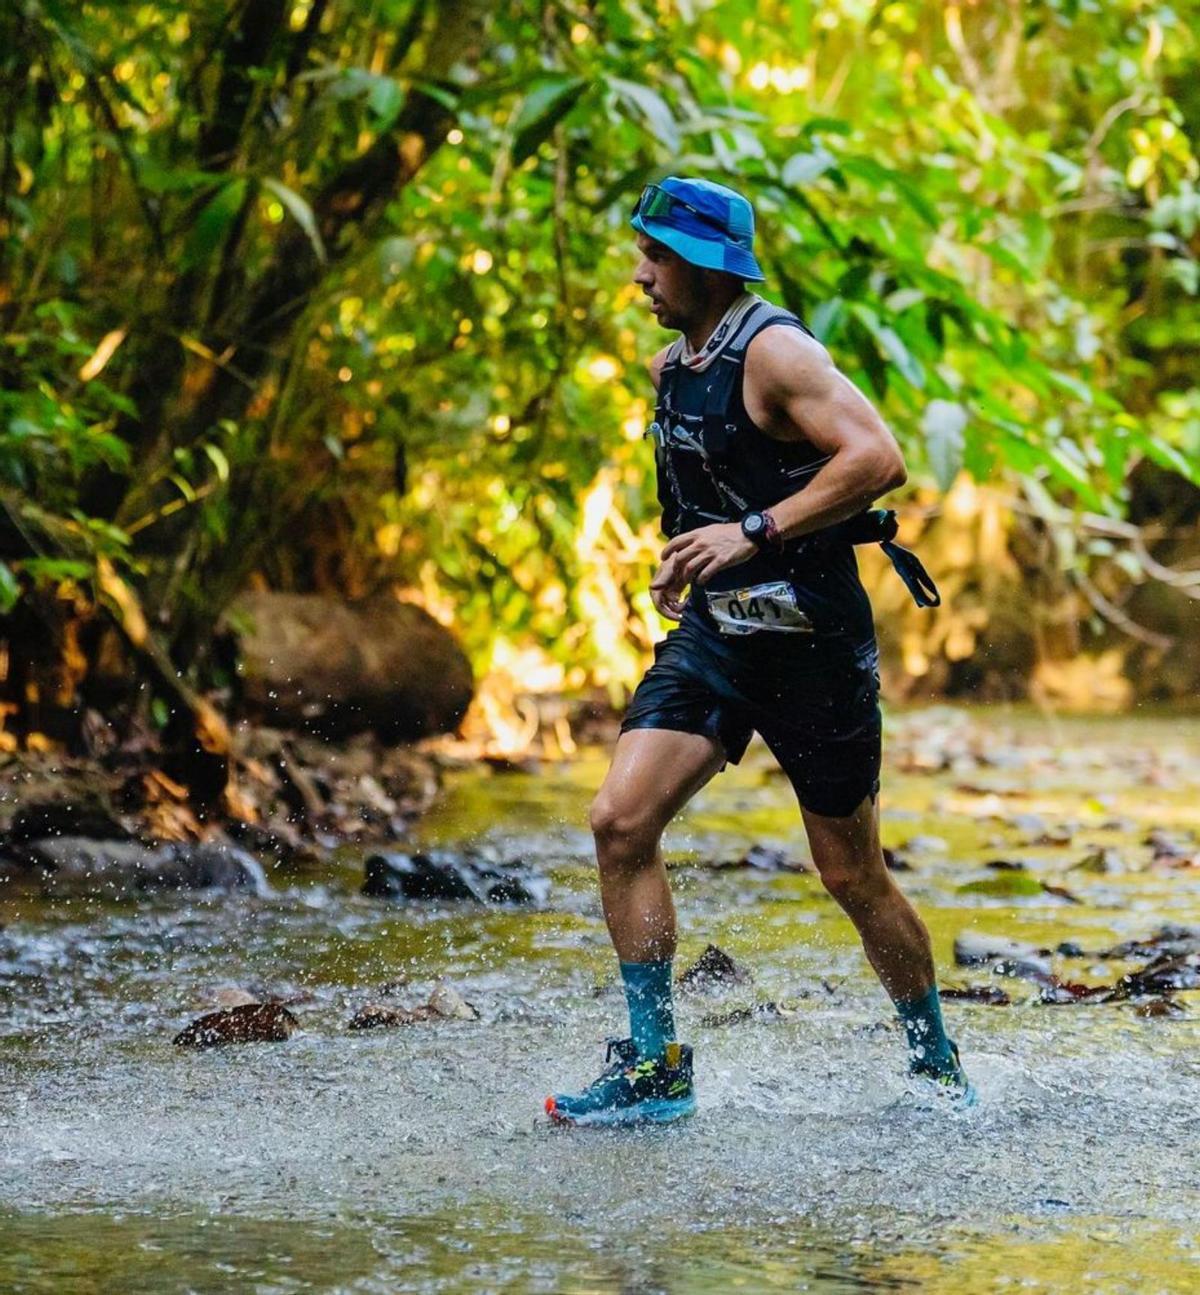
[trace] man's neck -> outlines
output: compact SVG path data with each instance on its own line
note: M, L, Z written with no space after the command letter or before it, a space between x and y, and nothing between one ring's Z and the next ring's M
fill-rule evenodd
M744 289L740 288L726 296L714 298L707 306L702 316L694 322L689 322L682 330L694 352L700 351L708 341L733 302L743 294Z

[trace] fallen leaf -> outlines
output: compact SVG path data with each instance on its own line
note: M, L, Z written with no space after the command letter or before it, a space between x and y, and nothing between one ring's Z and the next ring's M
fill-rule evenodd
M997 986L981 985L970 985L966 986L947 986L940 989L940 996L943 1000L956 1001L963 1001L996 1006L1007 1006L1011 1004L1011 997L1006 991Z

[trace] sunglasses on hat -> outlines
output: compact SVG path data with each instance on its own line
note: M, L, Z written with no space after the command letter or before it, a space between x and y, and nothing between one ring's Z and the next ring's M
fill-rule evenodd
M686 210L697 218L720 231L728 237L730 233L725 226L717 217L701 211L655 183L644 186L632 212L633 216L641 215L644 220L669 220L678 209Z

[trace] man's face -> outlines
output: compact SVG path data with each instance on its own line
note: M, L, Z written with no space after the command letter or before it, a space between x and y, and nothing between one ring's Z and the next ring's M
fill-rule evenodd
M651 300L651 310L660 324L669 329L681 330L701 312L704 296L704 270L689 263L663 244L639 232L636 237L640 258L632 279Z

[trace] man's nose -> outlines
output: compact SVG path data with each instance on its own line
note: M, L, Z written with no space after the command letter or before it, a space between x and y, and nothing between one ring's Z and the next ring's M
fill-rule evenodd
M653 277L649 263L643 259L637 266L633 275L633 282L639 286L648 287L653 281Z

